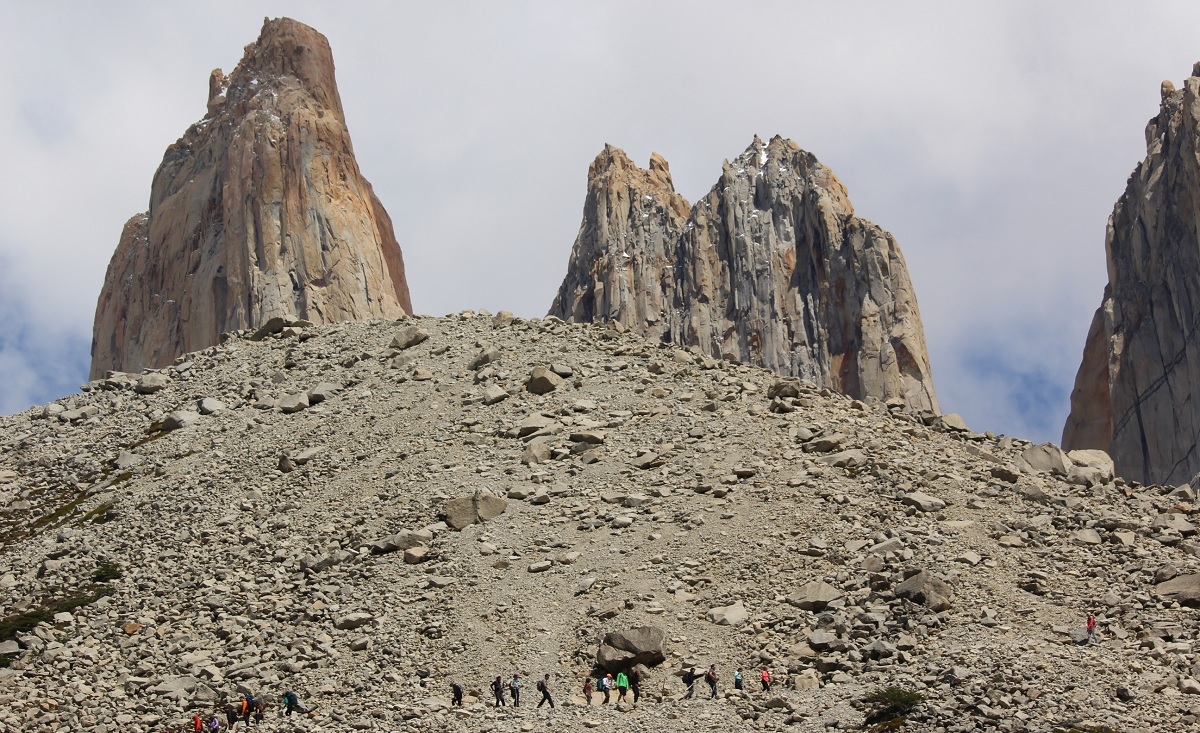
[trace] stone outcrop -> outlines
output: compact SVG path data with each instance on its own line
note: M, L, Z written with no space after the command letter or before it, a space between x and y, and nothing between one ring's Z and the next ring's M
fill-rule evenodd
M316 323L396 317L412 312L402 257L389 217L356 163L334 77L333 58L326 38L314 30L290 19L266 20L259 37L229 76L215 69L210 77L207 114L167 150L152 183L149 211L129 219L110 263L97 304L93 336L91 373L94 378L110 370L136 371L169 363L179 354L216 344L222 332L257 327L273 317L297 317Z
M1102 449L1111 455L1118 475L1145 483L1176 484L1186 482L1200 470L1200 404L1192 396L1200 380L1200 347L1196 339L1200 316L1200 212L1196 205L1200 190L1200 70L1198 63L1180 90L1163 81L1160 111L1146 128L1147 156L1135 169L1110 218L1105 238L1109 281L1090 327L1071 399L1071 411L1064 428L1062 443L1065 449Z
M776 137L766 144L757 138L736 160L724 163L722 175L710 192L683 217L686 202L673 190L665 161L654 155L649 170L638 169L619 151L607 146L591 167L583 221L564 280L549 314L575 321L615 320L652 338L696 348L712 357L750 362L854 396L898 400L919 411L939 412L919 312L903 257L892 235L855 214L843 185L831 171L791 141Z

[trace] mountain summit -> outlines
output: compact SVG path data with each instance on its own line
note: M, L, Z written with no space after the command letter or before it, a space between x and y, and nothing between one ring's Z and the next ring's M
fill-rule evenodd
M94 378L110 370L135 371L167 364L180 354L216 344L222 332L258 327L275 316L321 323L400 316L412 311L402 256L388 215L356 163L335 80L332 55L327 39L309 26L284 18L265 21L258 40L247 47L240 63L228 77L218 68L210 76L207 114L167 150L152 183L149 210L128 220L110 264L97 304L93 336L91 373Z
M590 168L583 222L571 253L568 270L549 314L577 321L613 320L653 338L697 348L706 355L755 363L781 374L799 376L851 396L898 400L915 410L939 412L916 297L900 250L891 234L855 214L845 188L832 171L793 142L776 136L768 144L757 138L738 158L724 163L721 176L707 195L692 207L674 191L666 161L655 154L648 170L636 167L621 150L607 146Z

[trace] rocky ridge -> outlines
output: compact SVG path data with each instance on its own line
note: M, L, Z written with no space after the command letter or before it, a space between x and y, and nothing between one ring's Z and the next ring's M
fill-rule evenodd
M303 24L285 18L265 21L260 36L229 76L215 69L210 78L207 114L167 150L152 183L149 210L128 220L110 263L97 304L93 335L91 377L103 376L108 370L132 370L169 365L177 355L216 344L221 333L260 326L273 317L298 317L317 323L395 317L412 312L402 257L388 215L356 163L334 76L332 53L325 37Z
M979 433L896 404L852 399L806 381L646 340L613 324L578 325L467 312L455 316L242 331L161 369L92 381L83 392L0 420L0 620L55 610L0 645L0 729L121 731L176 724L248 689L273 702L266 730L462 731L739 729L816 731L858 725L862 693L889 684L918 689L929 700L909 721L917 731L1037 731L1084 722L1123 731L1192 729L1200 719L1199 554L1191 488L1145 486L1115 478L1107 456ZM625 654L651 664L639 706L582 706L582 675ZM527 679L551 673L559 708L491 708L486 681L515 671ZM682 700L682 669L714 662L723 676L718 700ZM774 669L778 687L768 695L730 690L733 667ZM284 688L299 691L312 716L279 719L275 705ZM1081 646L1084 614L1100 617L1100 643ZM467 686L467 706L449 710L448 680Z
M1091 324L1071 398L1071 411L1063 431L1063 446L1108 450L1122 475L1148 482L1181 483L1200 473L1200 407L1192 397L1194 385L1200 384L1200 356L1196 342L1200 296L1200 218L1194 204L1200 190L1200 62L1180 88L1163 81L1161 108L1146 128L1147 156L1135 169L1108 222L1105 243L1109 281Z
M892 235L855 214L844 186L831 171L793 142L776 136L767 144L757 138L738 158L724 163L722 174L707 196L692 207L674 190L665 160L654 154L648 170L639 168L622 152L608 145L590 167L583 222L572 250L567 272L549 314L577 322L614 320L649 337L684 346L698 346L705 355L749 362L860 398L876 397L937 414L938 408L919 311L903 257Z

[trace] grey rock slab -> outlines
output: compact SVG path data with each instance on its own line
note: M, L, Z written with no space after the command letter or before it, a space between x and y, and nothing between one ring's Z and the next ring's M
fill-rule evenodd
M494 405L508 398L509 396L508 392L498 385L492 384L484 388L482 397L484 405Z
M902 501L904 504L915 507L922 512L930 512L939 511L945 508L946 504L944 500L921 492L911 492L903 496Z
M1200 573L1181 575L1155 586L1155 592L1159 595L1179 603L1184 606L1200 607Z
M717 625L739 626L744 623L749 619L749 613L745 607L744 602L740 600L733 604L726 606L713 608L708 611L707 616L710 621Z
M417 326L407 326L396 333L390 344L390 348L398 350L405 350L417 345L427 340L430 336L429 332L422 328Z
M283 413L288 414L296 413L308 408L310 405L309 396L305 393L294 393L287 394L277 400L277 406Z
M363 612L355 612L339 617L335 620L335 628L343 630L351 630L359 628L372 623L375 621L375 616L369 613Z
M188 427L199 420L200 416L197 412L185 410L169 412L162 420L162 426L164 431L171 431Z
M501 357L501 353L499 349L494 347L489 347L484 349L472 359L468 364L468 368L472 370L478 370L489 364L499 361Z
M341 392L345 388L342 384L334 382L320 382L314 387L310 389L307 393L310 404L318 404L325 401Z
M821 612L831 603L846 596L841 590L823 581L818 580L806 584L788 597L788 603L804 610Z

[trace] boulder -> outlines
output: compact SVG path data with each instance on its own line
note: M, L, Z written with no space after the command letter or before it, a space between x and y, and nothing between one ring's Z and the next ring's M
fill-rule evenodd
M749 618L749 614L744 605L743 601L739 600L733 604L726 606L713 608L709 610L707 616L710 622L719 625L738 626L746 622Z
M390 348L398 350L405 350L417 345L427 340L430 336L429 332L424 329L414 325L410 325L402 329L395 334L390 344Z
M344 388L342 384L331 382L320 382L314 387L307 391L307 396L310 404L313 405L319 404L341 392Z
M648 666L655 666L665 661L664 643L666 635L663 629L651 626L642 626L606 634L602 639L596 657L597 665L608 672L615 672L640 664Z
M1183 606L1200 607L1200 573L1181 575L1155 586L1155 592L1159 595L1176 602Z
M197 404L198 410L201 415L211 415L226 409L226 405L219 399L208 397L200 399Z
M525 384L525 388L528 392L539 395L546 394L555 390L564 383L563 378L556 374L548 368L544 366L535 366Z
M281 411L286 414L295 413L306 409L311 405L307 393L299 393L287 394L277 400L277 405Z
M372 543L369 548L373 554L384 554L408 549L426 545L433 539L432 533L424 530L410 530L397 533Z
M351 630L359 628L372 623L375 621L375 616L369 613L363 612L355 612L338 617L335 621L335 628L342 630Z
M170 385L170 379L164 374L152 372L144 375L139 379L135 387L135 391L140 394L155 394Z
M818 612L823 610L831 603L844 597L844 593L839 589L823 581L813 581L806 584L788 597L788 603L804 610Z
M1049 442L1030 446L1021 453L1020 459L1028 469L1034 472L1048 473L1059 476L1067 476L1072 464L1060 447Z
M197 412L184 410L169 412L162 420L162 429L165 431L171 431L188 427L198 421L200 416Z
M903 496L902 502L907 505L912 506L922 512L930 512L939 511L945 508L946 504L944 500L921 492L911 492Z
M452 499L443 506L443 516L448 526L455 530L460 530L472 524L486 522L498 516L507 509L507 500L482 489L471 496Z
M895 587L894 594L899 598L905 598L927 607L936 612L948 610L951 606L951 601L953 597L953 590L950 584L925 570L921 570L916 573Z
M495 384L491 384L486 387L483 392L482 400L485 405L494 405L508 398L509 394L505 389Z

